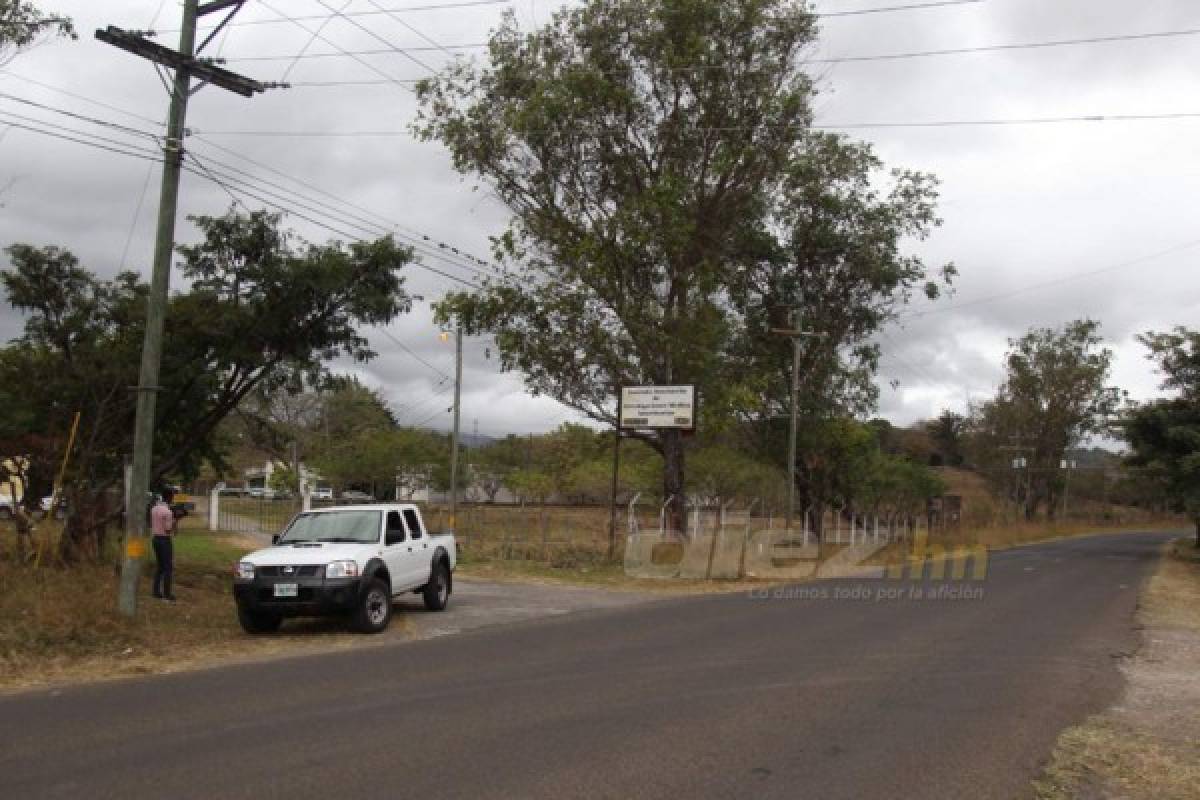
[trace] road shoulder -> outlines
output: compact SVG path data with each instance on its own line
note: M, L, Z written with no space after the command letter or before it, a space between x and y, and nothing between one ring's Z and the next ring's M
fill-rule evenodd
M1063 731L1046 771L1033 787L1039 800L1082 797L1170 800L1174 798L1195 798L1200 790L1200 704L1200 555L1189 541L1181 541L1169 546L1140 598L1138 617L1142 630L1142 648L1121 665L1127 684L1118 703L1080 725Z

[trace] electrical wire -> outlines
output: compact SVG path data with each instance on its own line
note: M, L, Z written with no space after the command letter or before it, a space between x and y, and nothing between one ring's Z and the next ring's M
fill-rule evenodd
M222 168L258 184L257 189L279 199L280 195L262 188L263 185L289 194L323 207L319 209L301 201L301 207L318 214L330 214L337 217L336 221L374 235L393 233L403 239L411 241L412 245L429 257L435 258L455 267L475 273L479 278L484 275L480 268L490 270L493 277L499 277L498 269L456 248L418 231L411 234L398 231L399 225L327 192L322 193L345 205L350 206L383 220L382 224L369 221L335 208L326 202L301 195L296 191L210 157L210 160ZM40 109L115 130L127 134L148 138L158 143L163 137L150 132L70 111L5 93L0 93L2 97ZM10 117L26 122L52 126L54 123L5 111ZM101 141L127 147L132 145L118 140L98 137ZM65 127L66 132L96 137L96 135ZM305 183L275 170L270 170L301 185ZM214 143L207 143L226 152L235 153ZM227 179L238 180L226 175Z
M1008 291L992 295L930 308L901 312L897 316L901 318L918 318L962 309L1006 299L1029 292L1064 284L1156 260L1180 252L1200 247L1200 239L1182 243L1160 251L1097 269L1081 272L1051 280L1028 285Z
M37 120L30 120L45 126L51 126L50 130L25 123L8 120L0 120L11 127L89 146L99 149L152 161L162 162L162 157L160 152L138 148L133 144L66 127ZM30 119L15 116L8 112L0 111L0 116L11 116L20 119ZM85 139L78 137L90 137Z
M979 4L987 0L940 0L935 2L928 2L853 10L829 12L817 12L812 15L819 18L851 17L887 13L916 11L948 7ZM366 11L354 11L336 15L350 18L375 16L386 14L408 13L484 6L513 4L515 0L468 0L464 2L452 2ZM238 27L277 24L282 20L272 19L259 19L255 20L243 20L229 23L229 27ZM328 19L330 15L326 14L296 16L292 19L300 21L311 21ZM157 30L157 34L170 33L177 33L179 28Z
M332 193L310 182L289 174L197 134L193 134L192 138L229 156L238 159L278 177L291 182L368 217L372 217L400 237L418 246L431 247L443 252L447 251L455 256L493 273L496 277L503 277L504 270L488 261L409 226L403 225L367 208Z
M153 118L133 112L127 110L72 91L64 88L35 79L5 69L0 71L0 75L13 78L63 95L111 111L125 115L162 128L162 122Z
M1194 36L1200 34L1200 28L1165 31L1101 36L1029 42L985 45L917 51L804 59L804 64L831 64L877 62L972 54L1031 50L1137 41L1143 41ZM387 50L368 50L348 51L344 53L305 53L302 58L311 59L343 58L352 53L359 55L379 55L391 52ZM270 55L227 58L231 62L268 61L288 60L298 57L291 55ZM726 65L673 66L670 71L683 72L730 69ZM490 46L488 42L438 46L447 51L484 49ZM427 47L410 47L404 49L416 52L434 49Z
M388 40L373 31L356 20L336 11L324 0L315 0L318 4L332 12L336 13L338 17L343 19L355 27L414 63L424 68L432 74L437 74L435 69L418 58L396 46Z
M286 82L292 71L306 55L308 50L321 34L324 29L333 18L332 17L322 22L317 28L316 31L311 34L301 49L299 53L294 56L280 78L280 82ZM351 5L354 0L346 0L342 7L343 11Z
M363 237L348 232L342 228L300 212L291 205L255 192L243 185L239 187L241 193L253 199L341 236L350 241L363 241ZM236 195L237 191L217 172L200 162L194 153L187 153L193 162L198 165L199 169L185 167L188 171L210 180L218 185L231 195ZM481 286L471 281L432 266L414 258L410 263L429 272L477 290L481 289Z
M339 52L344 53L369 70L382 77L397 83L403 89L403 85L396 81L389 75L361 57L351 54L323 35L306 26L297 18L287 16L263 0L258 0L260 5L279 16L281 21L293 23L299 28L329 45Z
M112 129L152 139L157 141L162 139L162 135L101 119L77 113L6 93L0 92L0 97L25 105L101 126Z
M820 130L830 130L1004 126L1058 124L1080 122L1110 122L1175 120L1200 118L1200 112L1169 112L1154 114L1118 114L967 120L951 120L888 122L836 123L813 124L805 127ZM397 130L321 131L285 130L203 130L204 136L247 136L318 138L345 138L410 136L412 132ZM718 126L691 129L699 133L744 132L759 130L754 126ZM544 136L562 136L564 131L516 130L514 134L533 137ZM590 133L585 129L572 127L568 133Z
M414 359L442 377L445 380L451 380L450 376L415 352L401 340L385 328L380 326L376 326L381 333Z

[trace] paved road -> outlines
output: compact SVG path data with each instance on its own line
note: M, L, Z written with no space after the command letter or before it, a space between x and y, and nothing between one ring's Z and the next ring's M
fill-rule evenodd
M1164 536L1095 537L994 554L980 600L873 600L884 580L821 583L829 599L764 599L741 595L674 598L623 608L590 611L397 645L0 699L0 795L16 798L326 798L330 797L429 798L1007 798L1023 795L1060 730L1112 702L1121 686L1115 660L1138 645L1133 617L1138 587L1149 573ZM868 600L835 599L836 590L868 592Z

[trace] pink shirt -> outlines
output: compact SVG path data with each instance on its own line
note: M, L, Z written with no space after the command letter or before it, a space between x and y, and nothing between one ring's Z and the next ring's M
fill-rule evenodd
M175 521L173 513L168 505L163 502L159 502L151 509L151 522L153 535L165 536L174 533Z

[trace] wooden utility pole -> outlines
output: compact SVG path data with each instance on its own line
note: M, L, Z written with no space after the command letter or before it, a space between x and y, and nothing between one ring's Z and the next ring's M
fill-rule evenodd
M802 337L818 336L822 334L801 330L801 311L799 307L792 310L791 319L792 329L772 329L772 333L792 338L793 352L791 379L791 400L787 472L788 478L788 497L785 518L785 529L790 530L794 513L796 484L795 476L796 470L798 426L798 410L800 375L801 341Z
M460 326L456 331L456 360L454 392L452 445L451 462L451 500L450 527L453 532L457 526L458 484L458 468L460 429L460 411L462 368L462 330Z
M96 38L174 71L163 160L163 171L153 267L147 309L137 400L127 529L119 590L119 610L130 618L136 614L138 580L145 551L146 523L152 465L156 405L172 256L180 179L183 167L186 114L193 76L199 80L197 90L208 83L250 98L268 86L195 58L240 9L245 0L214 0L201 5L198 0L184 0L179 46L176 52L151 41L143 34L110 26L95 33ZM195 44L198 17L228 9L229 13L197 48Z

